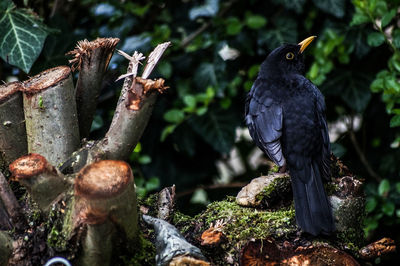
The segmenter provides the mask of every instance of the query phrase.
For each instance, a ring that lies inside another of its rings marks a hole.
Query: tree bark
[[[18,228],[19,228],[23,225],[19,223],[24,223],[23,219],[24,219],[21,209],[21,208],[6,179],[2,173],[0,171],[0,201],[2,201],[6,211],[11,219],[12,224]]]
[[[2,231],[0,231],[0,264],[1,266],[6,265],[8,265],[8,261],[12,253],[13,249],[12,241],[9,235],[6,233]]]
[[[32,153],[37,153],[42,155],[53,165],[57,166],[65,161],[79,146],[80,142],[75,99],[73,91],[73,83],[70,68],[65,66],[61,66],[44,71],[23,83],[25,87],[23,96],[27,135],[28,137],[28,151]]]
[[[27,153],[27,144],[25,124],[23,109],[22,95],[20,91],[22,90],[23,86],[21,82],[13,82],[0,86],[0,162],[0,166],[3,165],[7,168],[10,163],[19,157]]]

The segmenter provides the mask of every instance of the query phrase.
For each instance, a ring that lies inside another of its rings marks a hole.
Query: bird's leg
[[[286,162],[284,165],[280,167],[278,173],[281,173],[282,174],[287,172],[287,167]]]

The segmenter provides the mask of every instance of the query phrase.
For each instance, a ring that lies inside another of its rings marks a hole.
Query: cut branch
[[[74,227],[80,224],[101,224],[108,220],[110,220],[124,230],[123,231],[129,241],[136,240],[138,231],[137,212],[135,187],[132,172],[130,166],[126,163],[122,161],[104,160],[88,165],[80,171],[75,180],[75,202]]]
[[[21,91],[23,87],[22,83],[18,82],[13,82],[0,86],[0,123],[1,121],[0,130],[0,165],[4,165],[7,167],[14,160],[27,153],[27,141],[23,108],[22,96]]]
[[[115,159],[126,160],[129,156],[142,135],[151,115],[157,96],[153,91],[157,91],[161,92],[166,89],[164,86],[164,80],[160,79],[156,81],[142,79],[137,77],[134,81],[131,88],[127,93],[128,95],[125,99],[125,101],[118,105],[108,132],[104,138],[100,141],[90,150],[89,161],[95,161],[99,159]]]
[[[62,193],[66,191],[69,185],[65,177],[42,156],[38,154],[29,154],[18,159],[10,165],[10,170],[14,178],[22,184],[28,191],[41,210],[47,212],[52,203],[56,201]]]
[[[28,137],[28,151],[34,153],[38,153],[47,158],[50,163],[57,166],[68,158],[79,146],[80,142],[78,125],[75,99],[73,91],[73,83],[70,68],[65,66],[61,66],[44,71],[25,82],[24,94],[23,96],[27,135]]]
[[[119,38],[99,38],[91,42],[87,41],[88,40],[79,41],[75,49],[67,53],[67,55],[74,55],[73,59],[69,61],[72,65],[72,70],[79,69],[79,75],[75,90],[76,96],[80,135],[81,138],[86,138],[89,134],[90,130],[97,104],[97,102],[101,89],[101,84],[114,50],[119,41]]]

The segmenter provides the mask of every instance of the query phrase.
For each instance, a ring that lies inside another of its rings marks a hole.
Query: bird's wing
[[[280,141],[280,138],[282,134],[282,119],[283,121],[282,107],[273,100],[265,83],[257,79],[252,88],[246,100],[246,123],[249,129],[250,135],[260,149],[261,149],[279,166],[283,166],[285,163],[285,159],[282,153],[282,149]]]
[[[329,135],[325,112],[326,112],[326,107],[324,97],[315,85],[310,82],[309,83],[313,86],[313,90],[316,96],[316,104],[317,108],[318,120],[320,127],[322,138],[323,143],[322,150],[322,167],[321,171],[322,175],[325,180],[329,181],[331,177],[330,168],[331,158],[330,160],[331,155],[331,151]]]

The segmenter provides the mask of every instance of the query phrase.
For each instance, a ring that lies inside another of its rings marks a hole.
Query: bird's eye
[[[286,59],[289,60],[295,59],[294,58],[294,54],[292,52],[288,52],[286,55]]]

